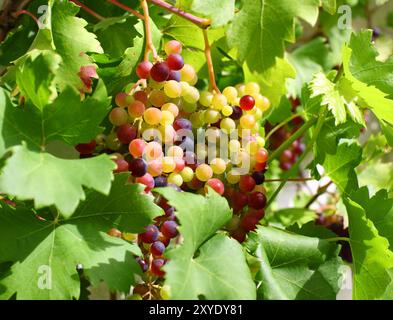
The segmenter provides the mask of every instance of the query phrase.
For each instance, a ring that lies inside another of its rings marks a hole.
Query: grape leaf
[[[340,269],[342,262],[338,256],[339,250],[339,246],[331,242],[317,238],[307,237],[290,233],[270,227],[259,227],[256,232],[251,234],[247,242],[246,246],[249,252],[259,260],[259,269],[255,279],[259,281],[258,294],[258,298],[267,300],[272,299],[284,300],[295,299],[299,300],[320,299],[335,299],[341,284],[341,278]]]
[[[194,12],[201,15],[211,19],[213,28],[218,27],[225,25],[230,21],[231,21],[234,16],[235,10],[235,0],[224,0],[220,1],[212,0],[193,0],[191,8]]]
[[[358,189],[358,182],[356,173],[354,169],[356,167],[360,164],[362,157],[362,150],[360,146],[356,143],[351,143],[345,140],[341,140],[337,149],[337,154],[326,154],[325,160],[322,164],[325,171],[325,175],[330,177],[340,190],[341,192],[345,193],[349,193],[353,190]]]
[[[6,261],[15,261],[10,273],[4,278],[0,282],[7,289],[0,296],[7,299],[16,292],[18,299],[70,299],[79,297],[79,279],[77,275],[76,265],[81,263],[88,278],[94,286],[104,279],[110,289],[128,293],[130,286],[135,283],[134,276],[142,273],[132,254],[141,255],[139,248],[134,244],[128,243],[120,239],[108,236],[105,232],[115,225],[123,230],[138,231],[152,220],[160,211],[146,195],[141,195],[143,187],[139,185],[125,185],[128,175],[117,175],[109,196],[103,196],[95,192],[89,192],[86,199],[77,210],[72,218],[67,220],[58,219],[41,221],[28,209],[20,208],[12,209],[4,205],[0,213],[0,240],[0,263]],[[39,288],[38,283],[42,274],[38,273],[42,266],[50,267],[52,288],[48,290]]]
[[[295,17],[299,17],[311,24],[315,23],[318,16],[318,8],[320,4],[320,0],[308,0],[299,2],[290,0],[260,0],[256,1],[242,1],[243,5],[242,9],[235,16],[233,23],[228,32],[228,41],[231,47],[237,48],[238,52],[238,58],[241,63],[247,62],[249,69],[253,72],[262,72],[267,70],[274,66],[276,61],[276,57],[283,57],[284,51],[286,41],[291,42],[295,42],[294,23]]]
[[[232,216],[226,200],[211,190],[207,197],[185,193],[179,193],[171,188],[157,189],[157,192],[164,196],[172,206],[176,208],[176,213],[181,225],[178,230],[184,238],[183,244],[168,252],[166,256],[171,260],[165,267],[166,275],[166,284],[171,287],[172,299],[197,299],[201,297],[208,299],[255,299],[255,287],[241,247],[235,240],[229,238],[223,234],[216,234],[217,230],[224,226]]]
[[[38,50],[33,50],[23,57],[23,61],[20,65],[18,64],[18,69],[16,73],[16,80],[22,94],[35,105],[38,109],[42,110],[48,104],[53,101],[57,94],[56,89],[56,85],[54,81],[56,74],[59,69],[61,61],[61,57],[52,51],[46,50],[42,51]]]
[[[371,86],[374,86],[380,90],[392,96],[393,88],[393,80],[392,76],[393,70],[393,57],[384,62],[378,61],[377,58],[379,54],[378,52],[372,43],[372,30],[364,30],[356,34],[357,33],[353,33],[349,42],[349,46],[352,50],[351,58],[349,63],[349,67],[352,75],[357,79]]]
[[[361,170],[358,170],[358,177],[360,186],[368,186],[371,192],[376,192],[381,189],[386,189],[389,191],[393,191],[393,167],[390,162],[385,163],[380,161],[369,161],[367,166]]]
[[[381,299],[393,299],[393,291],[391,290],[393,279],[393,252],[389,250],[389,244],[388,240],[380,235],[374,224],[367,216],[366,209],[360,204],[348,197],[343,200],[346,206],[349,219],[349,224],[350,242],[353,259],[354,271],[353,298],[362,300]]]
[[[336,11],[337,5],[336,0],[322,0],[322,6],[324,10],[333,15],[334,13],[335,15]]]
[[[356,102],[357,98],[352,89],[350,81],[342,77],[337,83],[334,83],[327,78],[325,74],[320,72],[315,75],[314,78],[310,84],[310,88],[312,92],[311,98],[322,96],[322,105],[326,105],[333,114],[336,120],[336,125],[338,125],[346,122],[348,112],[354,122],[359,123],[365,126],[364,116]]]
[[[382,130],[387,140],[387,141],[392,148],[393,146],[393,125],[389,124],[390,123],[386,123],[383,121],[380,122],[381,128]]]
[[[276,211],[270,216],[266,216],[269,222],[274,221],[280,222],[283,226],[287,227],[291,226],[295,224],[299,226],[299,229],[303,225],[315,220],[317,216],[315,212],[311,210],[309,210],[302,208],[289,208],[287,209],[283,209]]]
[[[36,208],[40,208],[53,205],[65,216],[70,216],[76,209],[80,200],[85,200],[85,193],[83,190],[83,186],[94,189],[104,194],[108,194],[110,190],[111,182],[113,178],[112,170],[116,168],[115,164],[107,155],[103,155],[93,158],[78,160],[66,160],[57,158],[47,153],[41,153],[30,151],[25,146],[16,146],[10,149],[11,154],[5,161],[0,177],[0,189],[5,193],[16,197],[22,200],[28,200],[33,199]]]
[[[92,95],[81,101],[80,95],[72,88],[68,87],[60,94],[52,104],[45,106],[43,110],[39,111],[30,104],[25,105],[23,108],[13,106],[8,93],[4,89],[0,88],[0,118],[0,127],[2,131],[2,136],[0,140],[0,152],[1,154],[9,147],[20,144],[25,141],[30,149],[39,150],[46,147],[49,141],[63,141],[71,145],[88,142],[103,130],[99,125],[105,117],[109,109],[110,101],[107,95],[106,89],[102,81],[99,81],[94,93]]]

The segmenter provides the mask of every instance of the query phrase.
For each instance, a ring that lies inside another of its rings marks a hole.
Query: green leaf
[[[46,153],[39,153],[30,151],[24,146],[16,146],[9,150],[13,153],[6,160],[0,176],[0,189],[5,193],[16,197],[21,200],[34,200],[35,208],[40,208],[53,205],[65,216],[70,216],[76,209],[80,200],[85,200],[85,193],[82,186],[96,190],[104,194],[108,194],[110,190],[111,182],[113,178],[112,170],[116,167],[114,163],[107,155],[102,155],[94,158],[78,160],[63,160]]]
[[[295,42],[294,21],[295,17],[299,17],[311,24],[315,24],[318,14],[319,0],[308,0],[299,2],[290,0],[269,0],[247,1],[242,0],[243,6],[239,13],[236,14],[232,25],[228,32],[228,40],[231,47],[237,48],[240,64],[246,62],[251,72],[262,72],[267,70],[274,66],[276,62],[276,57],[282,58],[284,54],[284,45],[286,41],[291,42]]]
[[[267,217],[269,221],[276,221],[280,223],[285,227],[288,227],[296,224],[300,227],[307,223],[315,220],[317,216],[315,212],[311,210],[309,210],[302,208],[287,208],[289,209],[284,209],[276,211],[271,216]]]
[[[115,225],[120,228],[118,222],[126,230],[136,230],[140,231],[141,227],[150,222],[155,215],[160,212],[149,197],[140,195],[143,189],[141,185],[125,185],[127,175],[118,175],[109,195],[105,197],[93,192],[88,193],[87,199],[77,210],[72,218],[67,220],[57,219],[42,221],[37,218],[34,213],[27,209],[21,208],[12,209],[4,205],[0,212],[0,262],[11,261],[15,262],[7,276],[0,280],[0,285],[6,287],[5,292],[0,292],[0,298],[7,299],[17,292],[17,299],[67,299],[78,298],[80,293],[80,286],[76,268],[78,264],[83,266],[84,273],[93,285],[97,285],[101,280],[105,281],[110,290],[117,290],[128,294],[131,285],[135,283],[135,275],[141,275],[140,268],[132,255],[142,255],[137,245],[128,243],[118,238],[108,236],[106,232]],[[51,289],[42,289],[38,285],[43,276],[39,271],[42,266],[50,269],[50,276]]]
[[[361,300],[382,299],[393,299],[393,291],[391,290],[393,279],[393,252],[389,250],[389,243],[387,239],[379,235],[379,233],[373,222],[367,216],[366,209],[360,204],[350,198],[345,198],[344,202],[346,206],[349,219],[350,242],[353,259],[354,271],[353,298]]]
[[[40,112],[30,104],[26,104],[24,108],[13,106],[8,93],[0,87],[0,127],[2,130],[2,136],[0,140],[0,153],[2,154],[9,147],[20,144],[24,141],[30,149],[39,150],[46,147],[49,141],[63,141],[73,146],[79,143],[85,143],[90,141],[99,133],[103,130],[100,126],[108,111],[110,103],[103,81],[99,81],[94,93],[92,95],[81,101],[80,95],[72,88],[68,87],[60,94],[52,104],[48,105]]]
[[[381,128],[382,130],[387,140],[387,141],[392,148],[393,146],[393,125],[390,124],[383,121],[380,122]]]
[[[324,10],[333,15],[334,14],[336,13],[337,6],[336,1],[337,0],[322,0],[322,5]]]
[[[348,112],[354,122],[359,123],[365,126],[364,116],[357,104],[357,98],[352,89],[351,84],[347,79],[341,78],[338,83],[333,83],[322,72],[315,75],[313,80],[310,85],[310,88],[312,92],[311,98],[322,96],[322,100],[321,104],[327,106],[328,108],[333,114],[336,120],[336,125],[346,122]]]
[[[212,0],[193,0],[191,8],[194,12],[201,15],[211,19],[212,23],[212,27],[219,27],[225,25],[234,18],[235,10],[235,0],[224,0],[220,1]]]
[[[215,234],[231,219],[231,211],[226,200],[211,190],[207,197],[186,193],[179,193],[171,188],[155,190],[169,200],[169,204],[176,208],[176,215],[180,222],[179,232],[184,238],[183,244],[170,251],[166,255],[170,260],[165,268],[166,274],[166,284],[171,287],[172,299],[197,299],[201,297],[208,299],[255,299],[255,287],[241,247],[238,242],[222,234]]]
[[[59,69],[61,61],[61,57],[55,53],[47,50],[42,51],[34,50],[27,54],[23,59],[23,62],[18,67],[16,75],[16,80],[22,94],[35,105],[38,109],[42,110],[48,104],[57,96],[56,85],[54,81],[56,74]]]
[[[371,191],[375,192],[381,189],[386,189],[389,191],[393,191],[393,168],[390,162],[384,163],[380,161],[371,161],[373,162],[368,162],[366,167],[358,171],[359,186],[368,186]]]
[[[349,193],[353,190],[357,189],[358,185],[357,176],[354,168],[360,164],[362,157],[362,148],[356,143],[351,143],[342,139],[337,149],[337,153],[332,155],[331,154],[327,154],[324,161],[322,165],[325,171],[325,175],[330,177],[332,180],[340,190],[341,192],[345,193]]]
[[[246,245],[250,253],[259,260],[259,268],[255,279],[259,281],[258,292],[258,298],[268,300],[274,299],[283,300],[335,299],[341,284],[341,278],[340,269],[342,262],[338,256],[339,250],[339,246],[330,242],[316,238],[307,237],[290,233],[269,227],[259,227],[256,232],[251,234]]]

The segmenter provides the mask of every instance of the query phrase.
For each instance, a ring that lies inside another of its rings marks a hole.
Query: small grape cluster
[[[227,228],[230,234],[240,242],[244,241],[247,233],[255,229],[258,223],[264,216],[264,209],[266,205],[266,191],[263,186],[269,153],[265,148],[265,140],[260,134],[261,130],[259,121],[270,107],[270,101],[261,94],[259,84],[253,83],[226,88],[221,92],[199,91],[195,86],[199,80],[193,67],[185,63],[181,54],[183,45],[174,40],[165,44],[166,59],[154,62],[142,61],[135,70],[140,80],[115,96],[115,106],[109,114],[109,120],[114,129],[107,135],[99,135],[94,141],[76,146],[82,157],[89,156],[94,152],[111,154],[117,165],[115,173],[130,172],[129,182],[142,184],[146,193],[151,194],[153,188],[170,186],[177,190],[203,194],[207,192],[209,187],[227,198],[234,211],[234,215]],[[166,262],[162,255],[172,239],[178,239],[177,223],[175,215],[175,209],[169,206],[164,199],[156,196],[156,202],[165,211],[165,215],[156,219],[156,224],[147,226],[145,232],[137,237],[145,258],[138,258],[138,262],[144,272],[149,270],[154,275],[160,277],[164,275],[162,267]],[[223,149],[228,156],[221,156]],[[228,140],[224,144],[223,133]]]
[[[298,130],[304,123],[300,116],[291,120],[288,124],[284,126],[279,128],[271,135],[269,149],[272,150],[276,150]],[[284,171],[289,171],[297,161],[299,157],[305,150],[305,146],[303,142],[303,137],[301,137],[294,141],[291,146],[282,153],[279,160],[280,162],[280,168]],[[295,114],[297,107],[300,105],[300,101],[297,99],[291,99],[292,107],[292,113]],[[273,130],[275,130],[274,126],[267,122],[265,125],[265,129],[268,134]]]

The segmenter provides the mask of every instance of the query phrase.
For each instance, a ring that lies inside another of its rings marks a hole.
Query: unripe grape
[[[264,95],[257,95],[255,100],[257,108],[259,108],[262,112],[266,111],[270,109],[271,104],[268,98],[263,96]]]
[[[182,51],[182,45],[179,41],[175,40],[171,40],[165,44],[164,49],[166,53],[169,57],[170,54],[180,54]]]
[[[150,71],[153,66],[153,64],[149,61],[141,61],[143,62],[139,63],[136,69],[137,76],[141,79],[148,79],[150,75]]]
[[[112,110],[109,115],[109,119],[112,124],[116,126],[120,126],[127,123],[128,121],[128,115],[126,111],[123,108],[117,107],[113,109]]]
[[[195,173],[197,178],[201,181],[205,182],[212,178],[213,174],[213,170],[212,169],[209,165],[205,164],[201,164],[196,168],[196,172]]]
[[[231,153],[235,153],[239,151],[241,148],[241,143],[237,140],[230,140],[229,143],[229,150]]]
[[[180,187],[183,183],[183,179],[181,175],[177,173],[171,173],[168,177],[168,183],[172,183]]]
[[[241,97],[245,95],[245,86],[244,84],[240,84],[236,86],[236,88],[238,92],[238,97]]]
[[[204,92],[201,92],[199,102],[202,106],[206,107],[210,107],[212,103],[213,97],[214,95],[210,92],[206,91],[202,91]]]
[[[237,92],[236,88],[229,86],[231,87],[227,87],[223,90],[223,94],[227,99],[229,103],[233,104],[235,103],[238,96],[238,92]]]
[[[260,92],[260,88],[259,84],[254,82],[250,82],[245,85],[245,94],[248,95],[255,96],[253,95],[258,95]]]
[[[162,111],[162,118],[160,123],[164,126],[165,126],[173,124],[174,120],[174,118],[173,114],[169,111]]]
[[[116,132],[111,132],[107,137],[106,142],[106,146],[110,149],[114,151],[118,150],[122,145],[122,144],[119,140],[117,136]]]
[[[162,112],[163,111],[168,111],[172,113],[175,118],[177,117],[179,113],[179,109],[178,108],[175,104],[171,103],[167,103],[165,104],[161,107]]]
[[[133,98],[124,92],[121,92],[117,94],[115,98],[115,102],[118,107],[125,108],[130,103],[130,99],[132,99]]]
[[[152,105],[159,108],[160,107],[164,104],[166,103],[166,96],[164,92],[160,90],[154,90],[150,93],[149,98],[149,100]]]
[[[194,171],[189,167],[185,167],[180,173],[180,174],[182,177],[184,182],[189,182],[193,180],[194,175]]]
[[[219,158],[214,158],[210,163],[210,165],[214,173],[215,174],[219,175],[225,172],[227,167],[226,163],[223,159]]]
[[[253,156],[257,154],[259,147],[257,141],[251,141],[246,145],[246,149],[249,154]]]
[[[227,105],[228,106],[224,106],[221,111],[223,115],[227,117],[231,116],[233,112],[233,108],[231,106]]]
[[[195,103],[191,103],[184,101],[182,107],[182,111],[186,112],[187,113],[191,113],[191,114],[195,112],[197,109],[197,104]]]
[[[167,81],[164,86],[164,91],[167,96],[171,98],[176,98],[180,97],[182,92],[182,88],[180,84],[174,80],[169,80],[171,81]]]
[[[200,98],[199,91],[194,87],[190,86],[186,92],[183,95],[184,100],[189,103],[194,103],[198,102],[199,98]]]
[[[255,117],[253,115],[245,114],[247,115],[243,115],[240,119],[240,124],[243,129],[253,129],[256,123]]]
[[[130,116],[131,117],[135,119],[138,118],[142,117],[145,110],[145,106],[141,101],[135,100],[135,101],[131,103],[128,107],[128,113]]]
[[[218,110],[222,110],[223,106],[224,108],[228,103],[227,98],[222,94],[215,94],[212,100],[212,108]]]
[[[196,73],[194,69],[191,65],[187,64],[185,64],[183,68],[180,71],[181,77],[181,81],[184,81],[189,83],[194,81],[196,76]]]
[[[170,70],[166,62],[158,62],[152,67],[150,71],[150,75],[153,80],[157,82],[162,82],[167,80],[169,76]]]
[[[236,130],[236,123],[230,118],[223,118],[220,123],[220,127],[225,133],[230,134],[235,128]]]
[[[162,118],[162,111],[156,108],[148,108],[144,113],[143,117],[146,123],[147,123],[150,125],[158,125],[160,122]]]
[[[211,124],[215,123],[220,119],[220,115],[219,111],[210,109],[211,110],[206,110],[204,113],[204,121],[209,124]]]

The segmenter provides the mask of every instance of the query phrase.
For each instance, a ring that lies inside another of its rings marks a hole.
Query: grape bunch
[[[193,66],[185,63],[181,54],[183,45],[174,39],[165,44],[165,58],[154,62],[143,61],[138,64],[136,71],[139,81],[129,86],[115,96],[115,106],[109,114],[109,120],[114,128],[105,135],[101,134],[94,141],[76,146],[82,157],[89,156],[94,153],[110,153],[117,166],[115,173],[126,172],[130,173],[129,182],[142,184],[146,193],[153,195],[165,214],[157,218],[154,225],[147,226],[145,232],[138,235],[134,240],[138,242],[145,256],[137,259],[143,271],[162,278],[165,274],[162,268],[166,262],[164,255],[165,250],[172,242],[176,243],[179,238],[178,225],[175,214],[175,208],[169,206],[165,199],[152,193],[153,189],[159,187],[172,187],[180,192],[184,191],[205,194],[209,188],[228,199],[234,213],[233,217],[226,229],[232,237],[241,242],[245,240],[247,233],[255,229],[260,220],[264,217],[266,202],[266,191],[263,185],[267,168],[268,152],[265,148],[265,140],[261,134],[260,120],[270,107],[270,101],[260,93],[260,86],[256,83],[241,84],[235,87],[227,87],[221,92],[199,91],[195,86],[199,80]],[[114,231],[113,236],[125,236]]]
[[[298,130],[304,123],[300,116],[293,119],[288,123],[284,126],[277,129],[268,122],[265,125],[265,129],[267,134],[275,130],[270,139],[269,140],[270,145],[269,146],[269,150],[276,150]],[[297,161],[299,157],[305,150],[305,146],[303,142],[303,136],[293,142],[291,146],[282,153],[279,160],[280,162],[280,168],[284,171],[289,171]],[[300,102],[298,99],[291,99],[292,107],[292,113],[295,114]]]

